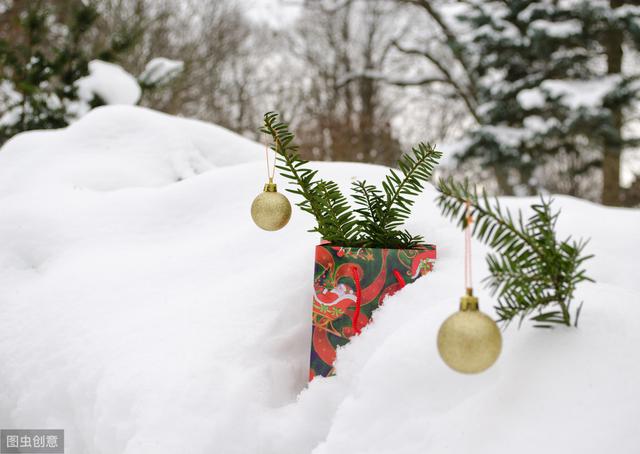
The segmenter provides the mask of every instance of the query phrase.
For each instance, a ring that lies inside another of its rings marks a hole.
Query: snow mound
[[[105,106],[93,110],[66,129],[51,131],[39,131],[17,135],[5,145],[0,154],[0,194],[34,191],[50,192],[53,187],[105,191],[136,187],[150,187],[161,186],[192,177],[214,168],[261,159],[264,151],[260,145],[220,127],[202,122],[174,117],[143,108],[131,106]]]
[[[462,292],[463,236],[434,206],[435,191],[430,187],[419,200],[408,228],[439,246],[436,270],[387,300],[363,333],[338,353],[338,377],[315,380],[306,387],[315,236],[306,232],[312,221],[296,209],[288,227],[270,234],[252,225],[248,208],[264,183],[263,147],[215,126],[130,107],[99,108],[65,130],[21,134],[0,150],[0,347],[0,421],[3,428],[65,428],[67,454],[222,453],[300,454],[383,453],[637,453],[637,422],[640,417],[639,363],[636,347],[640,342],[640,283],[634,270],[640,239],[640,211],[609,208],[562,196],[555,203],[564,210],[559,223],[560,235],[591,236],[590,251],[597,256],[588,265],[597,284],[582,285],[577,298],[585,302],[579,329],[538,330],[513,326],[504,333],[504,352],[494,367],[480,376],[463,376],[448,370],[438,358],[435,339],[439,324],[455,309]],[[322,175],[347,187],[354,177],[377,183],[387,171],[384,167],[342,163],[314,163]],[[477,277],[485,275],[484,249],[475,242],[474,264]],[[504,198],[503,203],[511,208],[526,207],[532,199]],[[482,308],[492,315],[491,298],[477,286]]]

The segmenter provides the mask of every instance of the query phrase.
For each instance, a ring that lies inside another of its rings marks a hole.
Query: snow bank
[[[106,191],[136,187],[151,187],[168,185],[218,167],[261,159],[263,147],[223,128],[202,122],[175,117],[138,107],[120,106],[107,106],[94,109],[78,122],[65,129],[54,131],[37,131],[16,136],[5,145],[0,154],[0,194],[35,192],[51,193],[55,190],[83,190]]]
[[[314,236],[306,232],[312,221],[296,209],[289,226],[275,234],[259,230],[250,220],[249,205],[264,183],[263,148],[221,128],[131,107],[108,107],[95,110],[66,130],[20,134],[0,151],[0,293],[0,421],[3,428],[65,428],[67,454],[226,453],[294,454],[381,453],[636,453],[638,448],[636,425],[640,415],[639,365],[636,347],[640,341],[640,282],[633,270],[640,241],[640,211],[611,209],[567,197],[556,198],[563,211],[559,227],[561,235],[592,236],[590,251],[597,255],[589,267],[598,284],[583,285],[577,295],[585,304],[579,329],[538,330],[513,326],[504,333],[504,351],[496,366],[480,376],[461,376],[447,369],[436,355],[435,338],[440,323],[455,309],[462,290],[462,236],[433,206],[434,190],[430,188],[419,201],[409,227],[439,246],[436,271],[387,300],[370,327],[338,354],[338,377],[316,380],[306,389],[309,342]],[[386,169],[368,164],[316,163],[321,173],[347,186],[353,178],[382,179]],[[483,247],[475,243],[474,266],[479,277],[485,274]],[[490,296],[479,290],[481,308],[492,314]],[[528,206],[530,199],[503,199],[512,208]]]

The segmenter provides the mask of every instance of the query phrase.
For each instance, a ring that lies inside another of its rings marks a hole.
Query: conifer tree
[[[109,43],[97,51],[87,41],[91,36],[91,32],[99,23],[99,14],[95,3],[81,0],[48,1],[44,0],[28,1],[16,1],[9,4],[0,19],[1,28],[0,39],[0,145],[17,133],[28,130],[57,128],[65,126],[74,118],[75,112],[74,102],[78,100],[78,94],[74,82],[88,74],[88,62],[95,57],[107,61],[132,47],[136,39],[136,33],[123,31],[114,35]]]
[[[638,139],[622,137],[622,112],[638,99],[640,85],[634,84],[634,76],[623,74],[620,63],[623,40],[636,47],[639,37],[636,22],[640,8],[616,8],[623,2],[612,2],[608,5],[602,2],[532,2],[514,1],[495,5],[486,3],[460,18],[483,32],[477,34],[474,41],[478,55],[478,74],[493,81],[489,84],[481,84],[481,97],[484,126],[472,135],[473,139],[464,157],[480,157],[486,165],[503,166],[516,170],[515,184],[529,193],[549,184],[543,172],[537,172],[540,163],[550,164],[546,169],[552,173],[550,180],[557,183],[549,189],[581,195],[580,178],[598,169],[602,179],[601,201],[610,204],[619,204],[620,152]],[[611,64],[606,68],[599,67],[594,62],[604,56]]]
[[[640,8],[636,2],[620,0],[559,2],[548,0],[485,1],[481,0],[447,1],[405,0],[425,12],[439,30],[446,53],[436,52],[428,46],[419,46],[400,39],[397,47],[406,54],[421,57],[433,68],[434,74],[421,83],[440,83],[453,88],[478,125],[469,132],[460,158],[494,170],[501,189],[505,193],[532,194],[543,188],[598,199],[608,204],[620,204],[620,157],[624,150],[637,144],[638,138],[622,134],[623,127],[637,108],[640,87],[636,74],[623,72],[623,56],[640,48]],[[593,187],[599,188],[599,193],[591,193]]]

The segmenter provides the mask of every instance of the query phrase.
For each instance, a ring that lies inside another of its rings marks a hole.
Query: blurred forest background
[[[640,109],[640,1],[606,0],[483,1],[479,0],[212,0],[0,0],[0,145],[20,131],[63,127],[96,106],[114,103],[135,103],[168,113],[212,122],[255,139],[263,112],[277,109],[292,126],[306,159],[342,160],[394,165],[401,153],[418,140],[434,143],[447,154],[446,172],[475,179],[494,194],[525,195],[547,192],[568,194],[611,205],[640,206]],[[138,83],[133,92],[105,93],[96,77],[117,79],[121,67]]]

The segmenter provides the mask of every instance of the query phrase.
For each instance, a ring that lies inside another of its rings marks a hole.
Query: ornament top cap
[[[265,184],[263,191],[266,192],[277,192],[277,185],[274,183],[273,182],[272,178],[270,178],[268,183]]]
[[[478,297],[473,296],[473,292],[472,288],[467,288],[466,294],[460,299],[460,311],[478,311]]]

